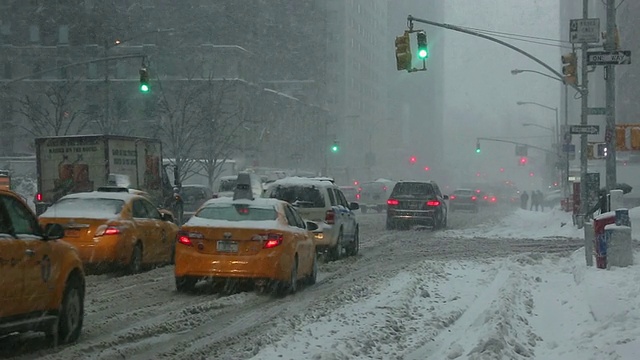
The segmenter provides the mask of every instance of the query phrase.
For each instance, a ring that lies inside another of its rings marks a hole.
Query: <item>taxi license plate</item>
[[[221,240],[217,241],[217,251],[220,252],[224,252],[233,253],[238,252],[238,242],[234,241],[230,241]]]

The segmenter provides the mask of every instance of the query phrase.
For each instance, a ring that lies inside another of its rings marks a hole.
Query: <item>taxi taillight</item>
[[[282,244],[283,238],[283,234],[271,233],[270,234],[262,235],[266,237],[266,240],[263,247],[266,249],[273,248],[281,244]]]
[[[36,196],[36,201],[41,202],[43,200],[43,196],[42,193],[37,193]]]
[[[335,214],[334,210],[327,210],[325,216],[325,222],[328,224],[334,224],[335,222]]]
[[[100,236],[117,235],[121,233],[121,229],[115,226],[102,225],[97,228],[95,233],[94,236]]]
[[[193,246],[193,244],[192,240],[197,239],[204,239],[204,237],[201,233],[193,232],[179,231],[176,236],[176,240],[177,242],[186,246]]]

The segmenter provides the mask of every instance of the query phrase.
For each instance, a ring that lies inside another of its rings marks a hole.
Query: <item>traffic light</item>
[[[333,153],[337,153],[339,150],[339,143],[336,141],[335,140],[332,146],[331,145],[331,150]]]
[[[563,65],[562,72],[565,76],[564,77],[564,83],[567,84],[573,85],[577,83],[577,57],[575,52],[571,52],[573,53],[568,53],[561,56],[562,63]]]
[[[418,31],[417,36],[418,58],[423,60],[428,58],[429,56],[428,48],[427,43],[427,36],[425,32],[419,32]]]
[[[405,31],[403,35],[396,37],[395,42],[396,50],[395,48],[396,54],[397,70],[411,70],[411,56],[410,41],[409,32]]]
[[[519,165],[522,166],[526,165],[528,161],[527,157],[522,156],[519,161]]]
[[[480,143],[481,142],[477,141],[476,146],[476,153],[480,153],[481,151],[480,147]]]
[[[142,67],[139,72],[140,76],[140,84],[139,88],[140,92],[145,93],[149,92],[150,90],[148,69],[146,67]]]
[[[415,156],[411,156],[409,160],[409,161],[411,164],[415,164],[417,161],[417,157]]]
[[[424,168],[425,171],[429,171],[430,169],[430,167],[426,166]]]
[[[534,172],[530,172],[529,175],[531,177],[533,177],[535,175]]]

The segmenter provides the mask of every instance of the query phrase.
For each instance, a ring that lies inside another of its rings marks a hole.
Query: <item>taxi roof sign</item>
[[[233,196],[233,200],[242,199],[254,200],[253,192],[251,186],[251,179],[250,174],[246,173],[240,173],[237,178],[236,185]]]

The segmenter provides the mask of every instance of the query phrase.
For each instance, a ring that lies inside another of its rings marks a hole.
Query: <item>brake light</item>
[[[496,197],[492,197],[491,200],[491,202],[496,202],[497,201]]]
[[[399,201],[395,199],[388,199],[387,202],[387,204],[391,206],[395,206],[399,205]]]
[[[383,186],[383,191],[387,191],[388,189],[388,187],[387,186]]]
[[[477,199],[477,197],[475,196],[471,196],[471,200],[474,201],[478,200]]]
[[[276,247],[277,246],[283,243],[283,235],[281,234],[274,233],[270,233],[262,236],[266,236],[266,241],[264,244],[263,248],[267,249]]]
[[[36,196],[36,201],[41,202],[43,200],[43,196],[42,193],[37,193]]]
[[[487,198],[489,197],[485,195],[483,198],[485,200],[489,199]]]
[[[429,206],[438,206],[440,205],[440,201],[436,200],[430,200],[426,202],[426,205]]]
[[[356,200],[359,200],[361,196],[360,194],[356,194],[355,198],[356,196]]]
[[[121,233],[121,231],[119,227],[113,226],[102,225],[97,228],[95,233],[94,236],[100,236],[117,235]]]
[[[450,200],[452,200],[456,199],[456,196],[455,195],[451,195],[450,198]]]
[[[204,235],[200,233],[195,232],[191,232],[179,231],[176,236],[176,238],[177,242],[186,246],[193,246],[193,244],[192,240],[197,239],[204,239]]]
[[[334,210],[327,210],[326,213],[325,218],[325,222],[328,224],[334,224],[335,222],[335,214]]]

